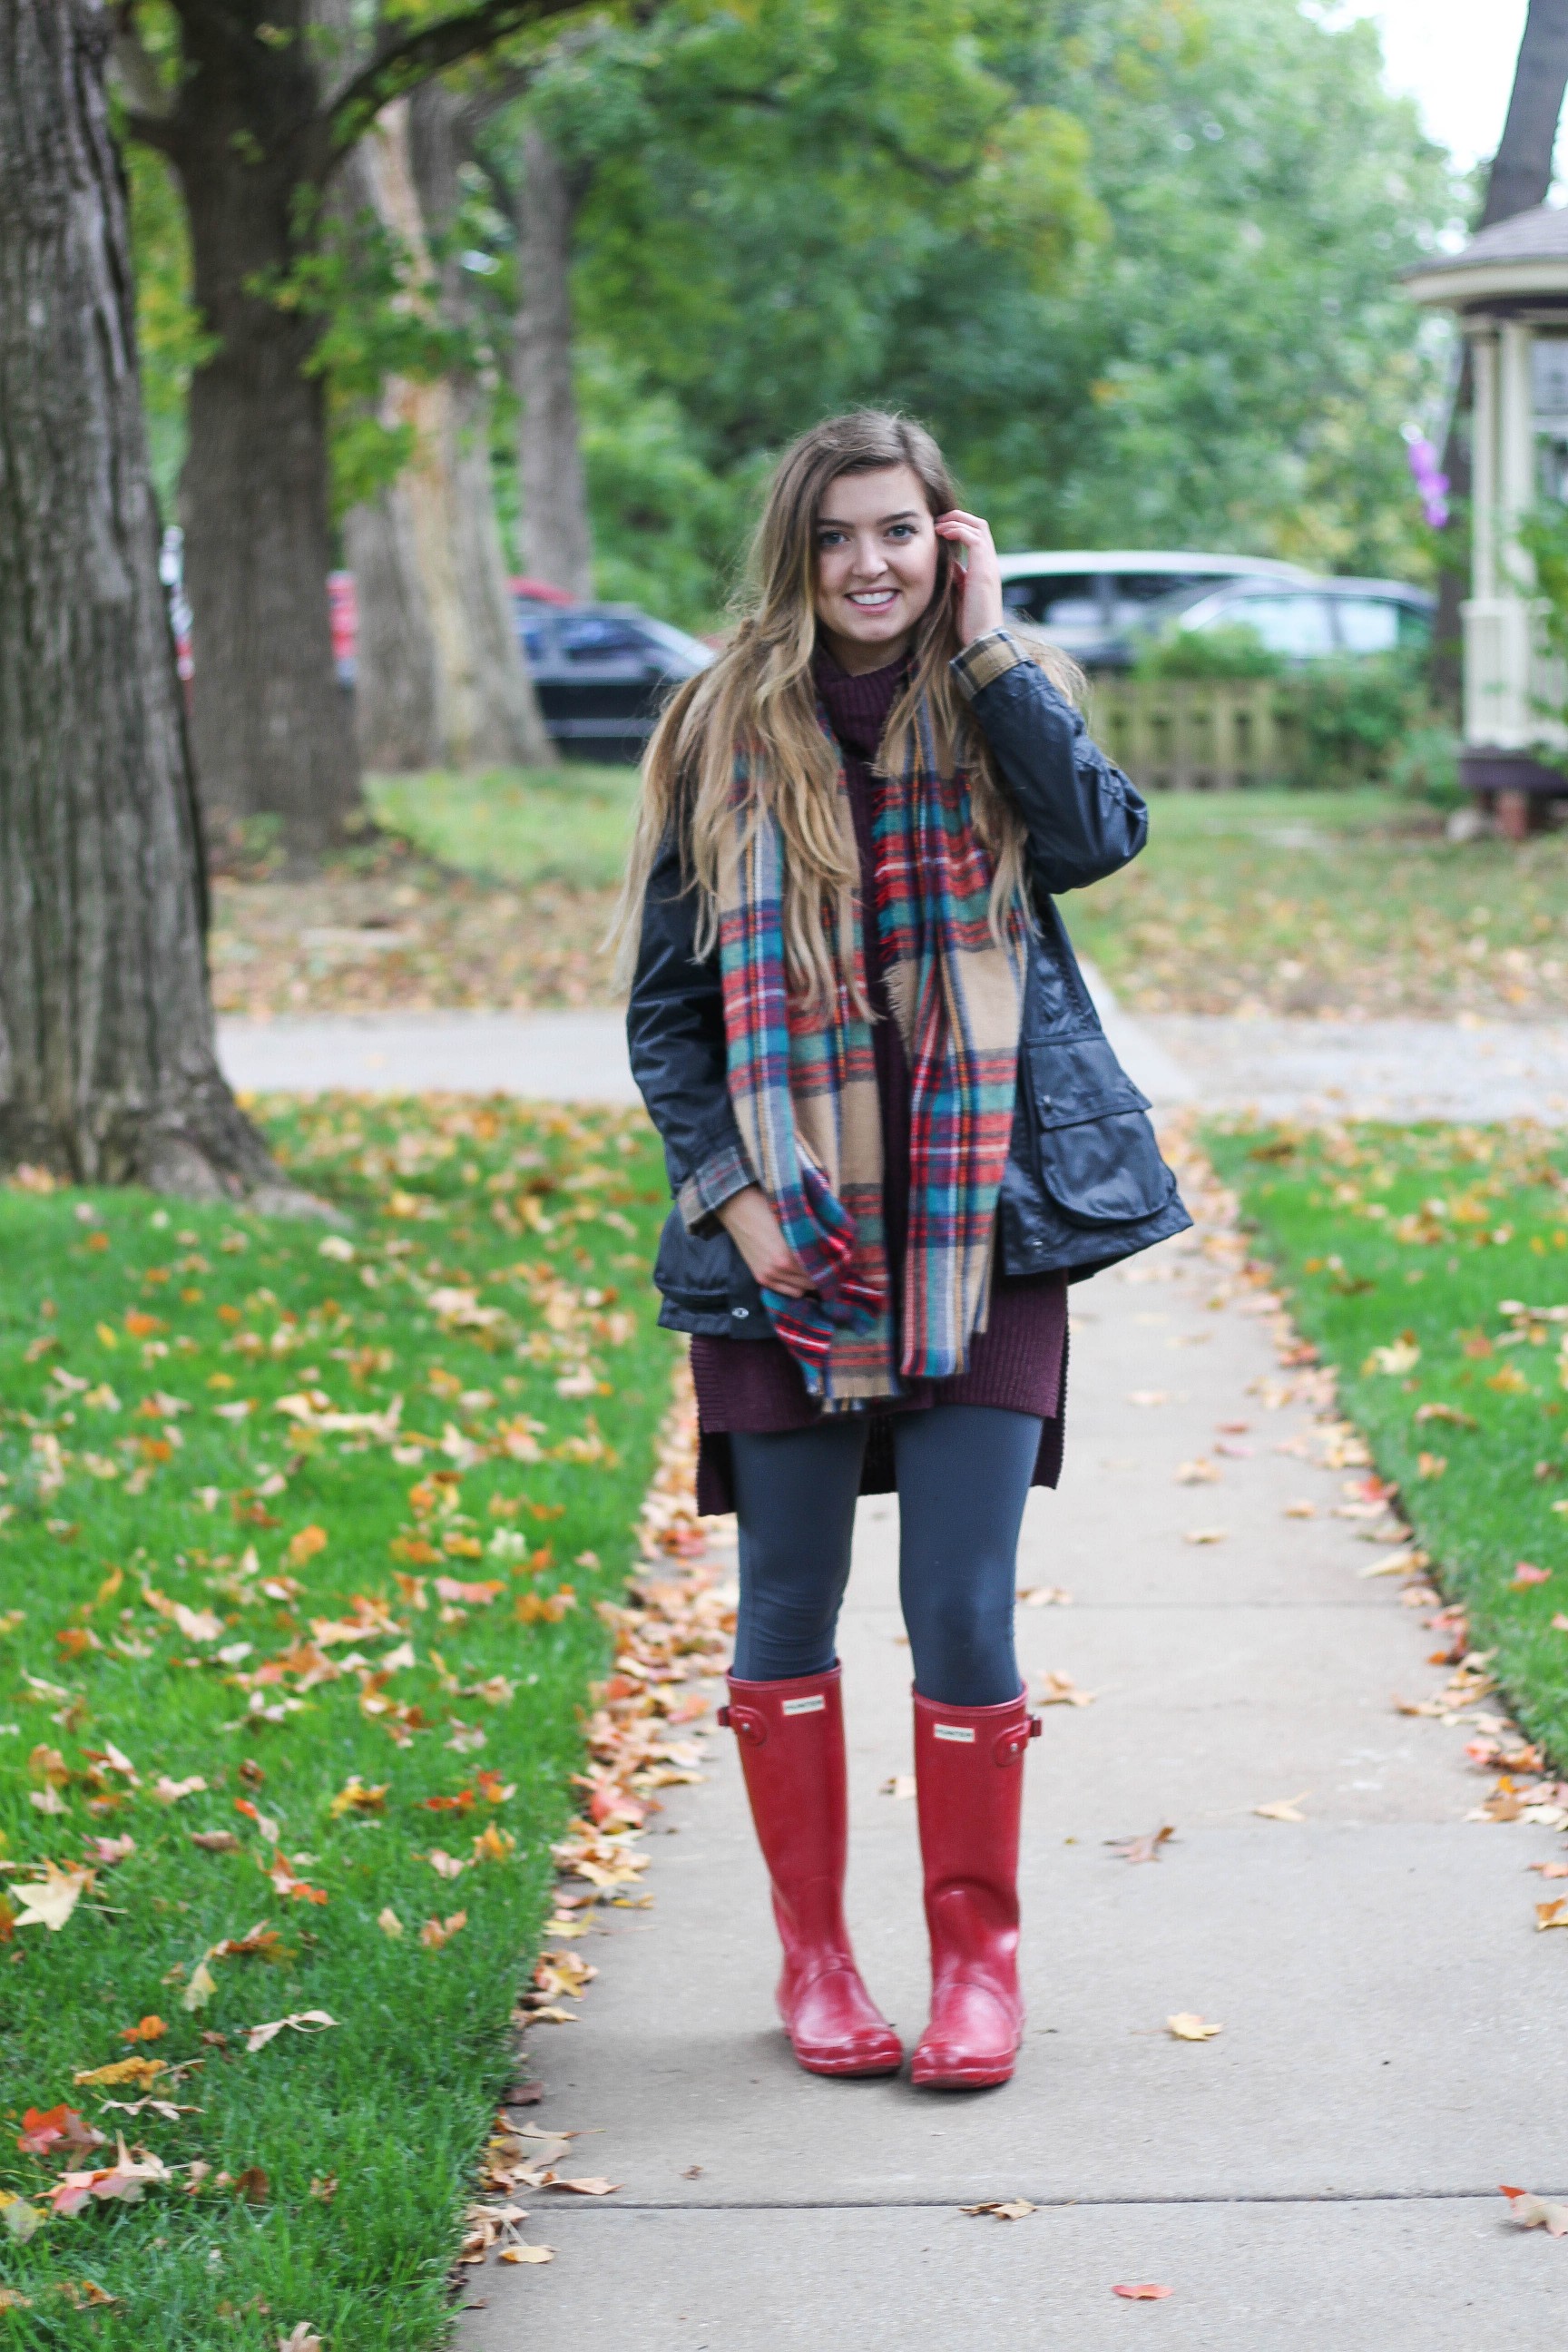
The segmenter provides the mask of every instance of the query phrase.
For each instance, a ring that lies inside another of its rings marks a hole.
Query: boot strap
[[[717,1721],[720,1727],[734,1729],[738,1737],[755,1746],[765,1744],[768,1735],[766,1718],[763,1712],[745,1704],[732,1702],[718,1709]]]
[[[1010,1726],[999,1734],[994,1743],[994,1757],[997,1766],[1007,1766],[1019,1761],[1031,1740],[1042,1735],[1042,1719],[1037,1715],[1031,1715]]]

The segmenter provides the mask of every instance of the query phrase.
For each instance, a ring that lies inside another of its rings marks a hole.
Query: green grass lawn
[[[367,778],[366,793],[378,822],[444,864],[469,873],[523,886],[555,880],[585,889],[613,886],[624,873],[639,779],[637,768],[567,764],[543,770],[499,770],[477,777],[441,772]]]
[[[1124,874],[1062,901],[1070,931],[1134,1010],[1220,1013],[1248,1007],[1271,1012],[1561,1017],[1568,1009],[1568,831],[1541,835],[1520,846],[1495,840],[1449,844],[1436,817],[1379,792],[1165,793],[1152,797],[1150,847]]]
[[[595,1603],[621,1595],[674,1359],[646,1274],[666,1192],[656,1148],[640,1115],[340,1098],[260,1107],[279,1156],[349,1215],[345,1231],[119,1193],[0,1191],[0,2245],[11,2343],[268,2352],[305,2322],[336,2352],[416,2352],[443,2341],[458,2220],[498,2095],[516,2069],[507,2021],[535,1948],[582,1749],[581,1711],[611,1641]],[[135,2202],[97,2196],[25,2235],[63,2169],[112,2165],[117,2134],[168,2168]],[[24,2148],[26,2112],[68,2106],[108,2137],[105,2147]],[[318,2011],[332,2024],[286,2028],[251,2052],[249,2030]]]
[[[1296,1322],[1339,1371],[1342,1405],[1368,1436],[1379,1472],[1399,1485],[1402,1507],[1447,1594],[1466,1608],[1476,1646],[1497,1653],[1493,1668],[1523,1725],[1568,1772],[1568,1154],[1562,1140],[1525,1128],[1404,1129],[1367,1126],[1316,1135],[1282,1130],[1211,1134],[1205,1139],[1221,1174],[1237,1188],[1265,1255],[1278,1264]],[[1547,1575],[1518,1581],[1521,1560]]]

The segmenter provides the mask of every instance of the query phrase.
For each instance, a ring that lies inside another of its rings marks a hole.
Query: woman
[[[962,509],[931,436],[903,418],[864,412],[818,425],[784,457],[757,535],[755,600],[729,646],[671,700],[648,749],[637,837],[620,920],[632,977],[628,1024],[633,1070],[665,1145],[675,1201],[655,1267],[667,1327],[689,1332],[700,1429],[700,1507],[738,1511],[741,1592],[730,1706],[784,1953],[778,2006],[799,2063],[816,2073],[860,2076],[895,2071],[903,2049],[862,1985],[843,1919],[847,1775],[835,1637],[858,1493],[897,1487],[900,1499],[900,1596],[914,1663],[915,1762],[934,1994],[912,2079],[936,2088],[1005,2082],[1021,2038],[1016,1873],[1024,1748],[1035,1732],[1013,1652],[1015,1548],[1029,1485],[1057,1482],[1066,1361],[1065,1286],[1188,1224],[1135,1090],[1106,1044],[1051,898],[1123,866],[1144,844],[1144,804],[1094,746],[1045,661],[1006,630],[998,566],[986,523]]]

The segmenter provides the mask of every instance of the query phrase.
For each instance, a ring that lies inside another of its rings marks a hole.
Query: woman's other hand
[[[786,1243],[773,1206],[760,1185],[750,1185],[728,1198],[715,1212],[760,1286],[793,1298],[807,1296],[812,1286],[805,1272]]]
[[[960,631],[964,645],[1005,623],[1005,611],[998,562],[989,525],[984,519],[957,509],[935,518],[934,528],[937,535],[963,550],[964,568],[957,574]]]

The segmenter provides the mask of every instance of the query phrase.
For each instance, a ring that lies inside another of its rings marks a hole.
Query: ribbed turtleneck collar
[[[903,656],[872,672],[854,676],[845,671],[826,646],[819,644],[815,657],[814,680],[835,735],[844,750],[868,762],[875,759],[892,708],[905,682],[908,666]]]

